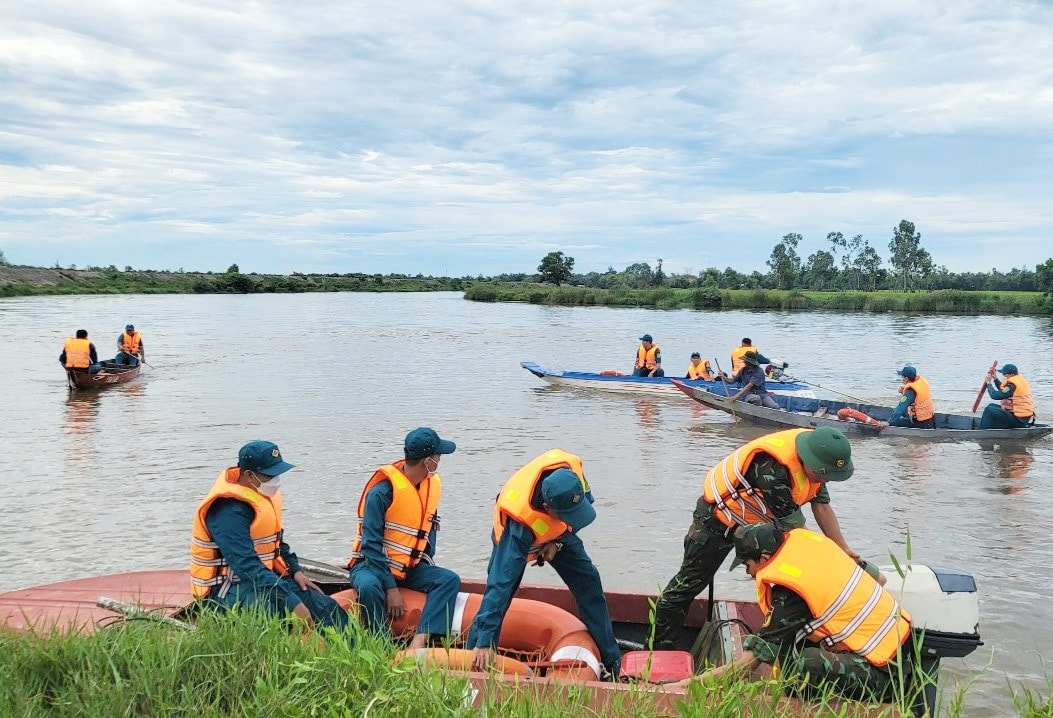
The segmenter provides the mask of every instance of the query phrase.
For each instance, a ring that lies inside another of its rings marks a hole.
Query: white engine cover
[[[906,577],[901,577],[894,567],[884,565],[880,569],[888,581],[884,587],[898,599],[901,605],[911,615],[913,628],[952,634],[972,635],[978,633],[979,615],[978,594],[973,576],[951,569],[933,568],[918,564],[905,566]]]

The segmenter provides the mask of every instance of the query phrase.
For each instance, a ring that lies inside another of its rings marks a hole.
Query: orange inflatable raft
[[[837,417],[842,420],[854,421],[871,425],[883,425],[884,423],[860,411],[847,407],[843,407],[837,411]]]

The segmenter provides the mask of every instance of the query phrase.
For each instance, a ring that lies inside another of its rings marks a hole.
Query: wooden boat
[[[565,371],[559,372],[549,370],[533,362],[523,361],[520,366],[551,385],[640,395],[661,396],[670,397],[677,395],[673,377],[639,377],[617,373],[612,371],[601,373]],[[808,385],[798,382],[776,382],[769,381],[766,386],[775,393],[791,395],[814,397],[814,393]],[[709,382],[701,380],[675,379],[688,386],[715,389],[723,391],[723,385],[720,381]],[[738,384],[728,384],[734,393],[738,388]]]
[[[102,369],[95,374],[84,371],[67,370],[67,376],[68,384],[71,389],[100,388],[111,385],[129,382],[138,376],[142,367],[141,363],[134,366],[119,365],[111,361],[100,362]]]
[[[775,409],[749,404],[741,400],[731,403],[723,391],[691,386],[675,379],[673,384],[683,393],[706,406],[734,414],[756,422],[782,427],[814,428],[824,426],[836,428],[847,434],[893,436],[929,440],[976,440],[997,442],[1034,440],[1053,432],[1053,424],[1035,424],[1026,428],[1004,429],[978,429],[979,417],[940,413],[934,415],[935,428],[928,429],[888,426],[887,422],[892,413],[891,407],[794,396],[776,395],[772,397],[781,408]],[[869,417],[872,421],[839,418],[838,413],[847,414],[857,413]]]
[[[684,653],[644,653],[655,595],[607,591],[608,606],[619,645],[639,660],[623,662],[623,675],[627,664],[642,668],[631,682],[614,683],[597,680],[598,672],[582,654],[563,651],[563,656],[519,655],[508,662],[521,665],[533,657],[556,674],[527,676],[520,670],[494,675],[457,669],[450,664],[446,668],[467,678],[473,684],[473,706],[482,707],[486,698],[524,691],[540,696],[565,694],[568,685],[589,692],[589,710],[623,706],[625,701],[647,701],[647,709],[657,715],[678,715],[677,702],[685,700],[685,691],[662,686],[660,680],[672,681],[693,670],[681,662],[671,664],[660,659],[688,655]],[[184,626],[192,600],[186,569],[137,572],[72,580],[0,594],[0,624],[13,631],[93,631],[128,614],[140,618],[148,614],[159,621]],[[706,600],[699,598],[690,606],[678,647],[716,666],[741,656],[743,638],[763,622],[755,602],[738,600]],[[510,609],[500,638],[504,647],[510,624],[536,621],[541,613],[562,614],[563,634],[582,635],[594,647],[577,614],[574,598],[567,588],[524,584],[513,599],[521,604],[518,611]],[[301,559],[301,568],[324,590],[346,606],[346,569]],[[830,707],[783,697],[779,715],[826,715]],[[395,635],[412,635],[424,599],[414,599],[403,589],[409,611],[393,628]],[[477,608],[486,581],[462,580],[458,611],[473,603]],[[966,655],[980,643],[976,632],[965,636],[955,635],[956,647],[942,655]],[[520,626],[520,635],[533,634],[535,643],[560,641],[545,627]],[[869,715],[888,707],[853,704],[859,708],[845,715]],[[471,621],[466,610],[463,618],[455,616],[455,628]],[[675,665],[679,668],[659,677],[662,665]],[[446,652],[443,648],[424,649],[431,657]],[[928,670],[938,671],[938,656]],[[771,708],[770,698],[763,705]]]

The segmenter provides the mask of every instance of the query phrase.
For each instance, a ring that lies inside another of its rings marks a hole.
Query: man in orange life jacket
[[[317,623],[343,630],[348,621],[346,612],[305,575],[284,537],[282,523],[281,475],[294,467],[283,460],[277,445],[266,441],[252,441],[240,448],[237,466],[222,470],[196,512],[191,545],[191,590],[196,599],[226,610],[237,605],[259,607],[270,613],[296,615],[312,626]]]
[[[641,344],[638,348],[636,360],[634,366],[633,376],[648,377],[664,377],[665,373],[661,366],[661,352],[659,347],[653,343],[653,338],[649,333],[640,337]]]
[[[995,377],[994,372],[989,372],[986,381],[987,392],[992,399],[999,400],[1000,404],[988,404],[981,417],[979,428],[1019,428],[1027,426],[1034,421],[1035,407],[1029,383],[1018,372],[1015,364],[1006,364],[999,370],[1004,376],[1004,381]]]
[[[59,357],[59,361],[68,371],[96,373],[100,371],[96,347],[88,338],[88,330],[78,329],[75,336],[65,340],[64,348]]]
[[[473,670],[486,670],[493,661],[502,623],[525,572],[528,561],[534,560],[536,565],[551,564],[573,595],[581,618],[601,653],[600,657],[581,655],[593,668],[604,677],[616,677],[620,668],[621,653],[616,641],[599,574],[577,533],[594,521],[596,514],[591,491],[585,478],[580,457],[555,448],[536,458],[520,469],[506,482],[496,500],[493,517],[493,547],[488,568],[487,583],[479,609],[470,629],[466,647],[473,650]]]
[[[899,391],[904,396],[894,409],[889,419],[889,425],[913,428],[935,428],[934,417],[934,405],[931,388],[927,380],[917,374],[917,370],[912,366],[907,365],[896,373],[902,377],[903,383]]]
[[[426,593],[426,601],[409,648],[424,648],[432,636],[445,637],[449,635],[460,583],[459,576],[451,570],[434,565],[440,519],[437,512],[441,491],[441,480],[437,472],[441,456],[455,452],[455,442],[441,439],[432,428],[420,427],[408,433],[404,442],[404,460],[380,467],[366,484],[358,505],[358,525],[349,562],[351,586],[356,589],[364,621],[370,629],[382,635],[390,635],[385,613],[393,619],[401,618],[406,609],[399,587]]]
[[[114,360],[115,364],[122,365],[137,366],[140,361],[140,357],[145,362],[145,347],[140,334],[132,324],[127,324],[124,332],[117,337],[117,346],[118,352]]]
[[[694,679],[682,680],[676,687],[685,688],[690,681],[732,672],[747,672],[760,663],[778,665],[781,671],[806,677],[805,694],[829,688],[842,695],[859,700],[894,700],[901,673],[908,678],[912,671],[913,646],[910,615],[900,608],[895,598],[874,579],[880,575],[874,567],[865,570],[830,539],[804,529],[781,530],[768,523],[755,524],[737,531],[734,540],[736,556],[731,568],[744,564],[749,575],[756,580],[758,601],[765,618],[761,627],[743,640],[743,653],[734,661],[709,670]]]
[[[690,602],[711,583],[718,568],[732,549],[736,528],[758,523],[773,522],[781,529],[801,528],[806,522],[800,507],[808,503],[820,530],[852,556],[859,559],[845,541],[826,486],[827,482],[847,480],[854,472],[850,445],[843,433],[828,427],[814,429],[791,429],[768,434],[746,444],[713,467],[706,475],[689,530],[685,538],[682,564],[676,576],[666,584],[656,605],[654,648],[664,650],[676,648]]]
[[[708,359],[702,359],[699,352],[693,352],[690,356],[690,364],[687,369],[686,378],[692,380],[697,380],[714,381],[714,376],[710,367],[710,363]]]

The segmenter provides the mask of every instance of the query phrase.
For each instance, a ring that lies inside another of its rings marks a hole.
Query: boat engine
[[[765,372],[767,378],[773,381],[789,381],[792,379],[786,374],[785,370],[789,367],[789,363],[781,359],[776,358],[771,360],[767,366]]]

